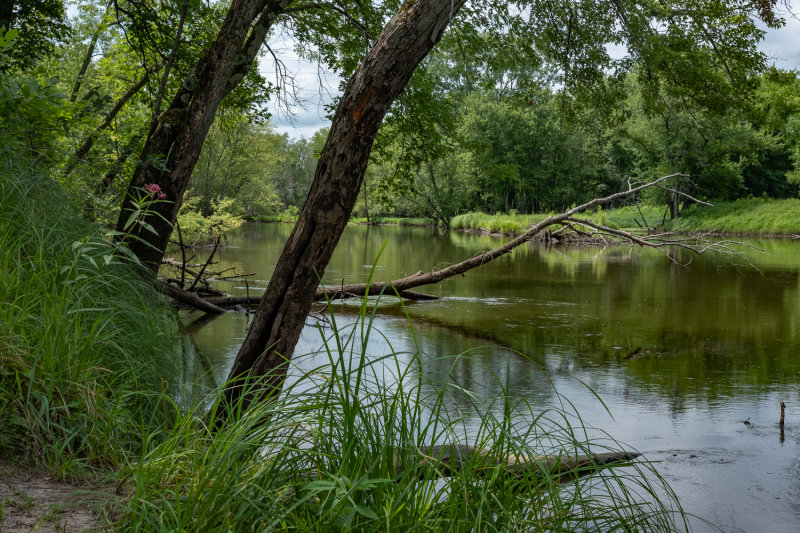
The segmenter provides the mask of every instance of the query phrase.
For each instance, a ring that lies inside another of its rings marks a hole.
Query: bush
[[[213,243],[218,237],[222,237],[228,231],[241,225],[245,221],[233,213],[236,200],[228,198],[218,198],[211,201],[211,214],[207,216],[203,215],[197,208],[199,197],[185,199],[182,205],[178,217],[178,221],[184,245],[189,246],[205,245]]]

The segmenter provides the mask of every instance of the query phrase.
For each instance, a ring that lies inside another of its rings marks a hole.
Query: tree
[[[216,40],[187,76],[167,108],[153,123],[140,159],[128,188],[117,224],[117,231],[134,236],[127,241],[132,252],[154,271],[158,269],[193,170],[206,136],[221,102],[238,85],[248,72],[266,36],[277,16],[290,4],[291,0],[233,0]],[[147,225],[128,226],[128,221],[136,208],[132,201],[137,191],[147,184],[157,184],[166,196],[166,201],[155,205],[146,222],[153,231],[149,231]]]
[[[317,286],[350,215],[360,189],[372,145],[384,115],[408,82],[419,63],[440,38],[465,0],[409,0],[389,22],[350,80],[337,108],[326,143],[321,155],[307,201],[281,255],[248,334],[236,358],[230,376],[240,377],[246,374],[265,379],[272,386],[279,386],[285,373],[285,361],[291,356],[314,298]],[[241,383],[234,380],[226,392],[226,399],[233,404],[241,400],[246,404],[253,399],[242,397]]]

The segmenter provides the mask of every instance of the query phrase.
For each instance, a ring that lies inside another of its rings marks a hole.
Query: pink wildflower
[[[165,199],[167,195],[163,192],[158,184],[154,184],[146,184],[142,187],[151,195],[158,199]]]

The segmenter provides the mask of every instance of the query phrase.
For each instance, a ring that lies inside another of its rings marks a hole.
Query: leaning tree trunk
[[[349,82],[337,109],[328,138],[317,165],[315,176],[303,210],[282,252],[253,322],[231,370],[230,377],[237,378],[248,374],[263,381],[267,391],[279,388],[285,375],[285,363],[291,356],[313,302],[316,289],[353,208],[362,183],[373,141],[383,118],[394,100],[404,88],[417,66],[442,35],[453,16],[466,0],[408,0],[386,26]],[[244,409],[253,398],[249,395],[243,398],[240,381],[234,379],[226,391],[226,397],[231,404],[240,400]]]
[[[137,190],[148,184],[157,184],[166,196],[165,201],[154,203],[145,221],[155,232],[146,230],[140,225],[128,229],[128,246],[139,259],[153,270],[157,271],[165,250],[190,177],[213,119],[221,101],[244,78],[275,19],[293,0],[233,0],[219,33],[209,51],[190,72],[165,112],[154,122],[126,195],[117,224],[117,231],[123,233],[128,219],[136,208],[131,199],[137,195]]]

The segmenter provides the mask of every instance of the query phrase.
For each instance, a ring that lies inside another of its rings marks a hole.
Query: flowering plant
[[[162,200],[166,198],[166,194],[162,191],[159,185],[151,183],[152,184],[144,184],[143,188],[149,195],[156,199]]]

